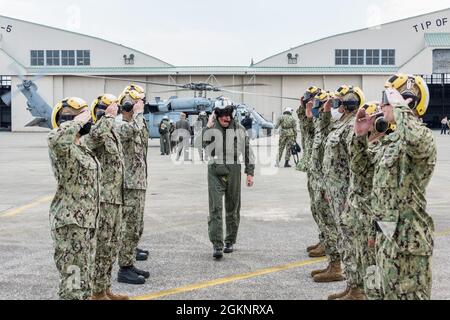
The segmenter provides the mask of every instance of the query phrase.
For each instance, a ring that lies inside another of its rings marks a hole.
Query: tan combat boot
[[[348,293],[344,296],[340,298],[337,299],[340,300],[367,300],[367,298],[363,289],[356,287],[358,288],[351,288]]]
[[[314,278],[314,276],[315,276],[319,274],[324,273],[328,271],[330,267],[330,263],[326,269],[321,269],[312,271],[311,273],[311,277]]]
[[[107,300],[111,300],[107,295],[105,291],[101,291],[103,292],[95,293],[91,296],[90,300],[99,301]]]
[[[345,278],[342,273],[341,265],[340,261],[332,261],[334,262],[330,262],[329,268],[325,272],[317,274],[314,277],[314,281],[319,283],[323,283],[336,282],[345,280]]]
[[[127,295],[123,295],[113,294],[109,288],[106,293],[107,297],[111,300],[130,300],[130,299]]]
[[[313,250],[317,249],[321,244],[320,242],[318,243],[315,245],[313,245],[306,248],[308,249],[306,249],[308,253]]]
[[[325,251],[325,247],[321,244],[315,249],[310,251],[309,253],[309,257],[314,258],[324,257],[326,256]]]
[[[328,297],[328,300],[337,300],[344,297],[345,296],[349,293],[351,289],[349,285],[347,285],[347,289],[346,287],[345,291],[335,294],[333,294]]]

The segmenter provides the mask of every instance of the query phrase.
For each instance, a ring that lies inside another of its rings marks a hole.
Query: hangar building
[[[118,95],[126,84],[119,80],[87,78],[78,75],[89,75],[119,77],[167,83],[209,82],[216,85],[242,85],[234,90],[280,96],[299,97],[306,87],[314,85],[333,91],[343,83],[360,86],[364,91],[368,100],[379,100],[386,78],[397,72],[411,73],[424,76],[430,87],[431,95],[431,109],[424,120],[431,126],[438,126],[443,115],[450,115],[450,8],[443,10],[360,30],[332,36],[292,48],[248,66],[174,66],[150,55],[106,40],[21,20],[0,16],[0,96],[11,92],[11,103],[0,102],[0,128],[4,130],[21,131],[36,131],[45,129],[24,127],[32,118],[26,108],[26,98],[15,89],[24,77],[33,80],[38,86],[40,95],[52,106],[66,96],[80,96],[89,102],[102,93],[106,92]],[[293,101],[242,94],[228,94],[233,100],[253,106],[268,119],[275,120],[285,106],[297,107]],[[147,84],[146,89],[150,99],[157,97],[164,99],[177,94],[182,97],[192,96],[192,92],[180,93],[173,92],[157,93],[168,88]],[[253,83],[264,83],[268,86],[252,86]]]

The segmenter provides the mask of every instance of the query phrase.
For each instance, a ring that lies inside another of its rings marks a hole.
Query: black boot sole
[[[136,258],[137,261],[146,261],[148,260],[148,256],[145,256],[145,257],[141,255],[137,255]]]
[[[141,285],[145,284],[145,279],[131,280],[118,276],[118,282],[120,283],[136,285]]]

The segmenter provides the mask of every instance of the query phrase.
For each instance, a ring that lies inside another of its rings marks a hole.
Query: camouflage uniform
[[[275,129],[281,128],[280,138],[279,143],[279,150],[278,161],[281,161],[284,149],[286,149],[285,158],[286,161],[289,161],[291,156],[291,146],[295,143],[296,139],[296,122],[293,116],[288,114],[283,114],[278,120]]]
[[[318,225],[320,232],[320,239],[325,248],[326,253],[331,262],[340,261],[340,256],[337,244],[338,234],[328,198],[326,196],[326,184],[324,180],[324,172],[323,167],[325,142],[329,132],[334,125],[331,121],[331,112],[321,113],[319,118],[314,120],[314,133],[313,142],[311,148],[311,152],[308,175],[308,181],[310,192],[312,192],[311,201],[312,211],[314,219]]]
[[[308,171],[310,159],[313,140],[314,132],[314,124],[313,120],[306,117],[306,108],[301,105],[297,111],[298,118],[300,123],[301,141],[301,146],[303,151],[303,155],[298,164],[296,169],[302,172],[306,172]]]
[[[380,150],[387,141],[384,136],[381,140],[377,140],[367,145],[367,153],[364,153],[367,157],[363,167],[360,163],[361,153],[360,148],[365,149],[366,145],[359,143],[359,139],[354,135],[350,149],[350,182],[348,200],[350,208],[350,216],[354,231],[354,243],[356,263],[356,285],[360,288],[364,287],[367,298],[371,300],[377,300],[381,298],[381,292],[378,290],[371,290],[369,283],[371,279],[366,278],[367,271],[371,266],[375,265],[375,248],[370,248],[368,244],[369,240],[375,240],[376,234],[373,215],[370,204],[373,181],[374,170],[380,154]]]
[[[123,154],[122,145],[118,134],[115,127],[116,125],[115,118],[105,114],[92,129],[89,135],[83,137],[84,142],[90,150],[92,150],[101,164],[102,170],[100,205],[100,211],[97,226],[97,248],[95,256],[95,265],[93,275],[93,295],[109,290],[111,286],[111,272],[117,256],[122,215],[124,172]]]
[[[56,193],[50,207],[50,226],[55,248],[54,258],[60,277],[59,296],[63,299],[71,299],[82,300],[91,297],[91,274],[95,251],[95,236],[96,221],[99,209],[100,177],[100,165],[94,155],[85,146],[75,144],[76,137],[83,125],[79,122],[71,121],[62,124],[59,129],[52,130],[48,136],[49,153],[54,175],[58,184]]]
[[[171,151],[171,140],[170,136],[171,134],[170,130],[172,126],[169,120],[163,120],[160,124],[159,128],[160,138],[160,150],[162,154],[164,154],[169,155]]]
[[[371,268],[367,275],[374,278],[373,284],[381,290],[384,299],[394,300],[431,299],[431,259],[434,242],[433,238],[434,226],[433,220],[426,211],[425,191],[433,173],[436,162],[436,145],[432,131],[427,128],[414,116],[409,107],[405,106],[398,106],[393,109],[397,126],[396,131],[387,137],[388,141],[380,150],[381,154],[375,168],[371,201],[371,207],[377,222],[378,230],[376,238],[376,268]],[[361,157],[359,162],[362,167],[367,155]],[[361,143],[367,145],[366,139],[360,139]]]
[[[224,244],[235,244],[237,237],[240,220],[241,196],[241,163],[243,158],[245,165],[245,174],[253,176],[255,167],[252,152],[250,148],[249,138],[244,128],[235,120],[230,123],[230,127],[226,129],[221,126],[216,119],[215,124],[212,129],[205,128],[201,133],[195,137],[195,144],[205,146],[206,152],[211,158],[208,165],[209,214],[208,223],[209,237],[215,249],[223,249]],[[226,226],[226,236],[224,241],[223,234],[223,199],[225,196]]]
[[[149,136],[146,122],[142,114],[133,115],[133,119],[129,122],[124,121],[118,129],[119,134],[122,142],[123,148],[125,168],[125,178],[121,238],[121,247],[119,253],[119,263],[120,267],[126,267],[131,266],[135,263],[136,249],[143,233],[144,221],[145,198],[147,186],[147,162],[148,142]]]
[[[348,284],[351,288],[356,288],[358,282],[356,270],[356,253],[353,244],[355,234],[353,226],[354,220],[352,217],[348,199],[350,179],[350,147],[354,132],[353,128],[355,120],[355,115],[349,114],[335,124],[326,141],[324,152],[323,173],[325,178],[326,188],[326,195],[329,200],[332,213],[338,233],[338,248],[344,267],[344,272],[346,276]]]

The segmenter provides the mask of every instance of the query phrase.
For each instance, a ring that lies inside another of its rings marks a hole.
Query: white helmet
[[[163,117],[163,120],[169,120],[169,115],[168,117],[167,115]]]
[[[234,107],[234,103],[230,99],[222,97],[216,100],[215,103],[214,109],[224,109],[227,107]]]
[[[206,116],[207,115],[206,111],[202,111],[198,114],[201,116]]]
[[[294,109],[289,107],[286,107],[284,111],[284,113],[290,113],[292,115],[294,113]]]

